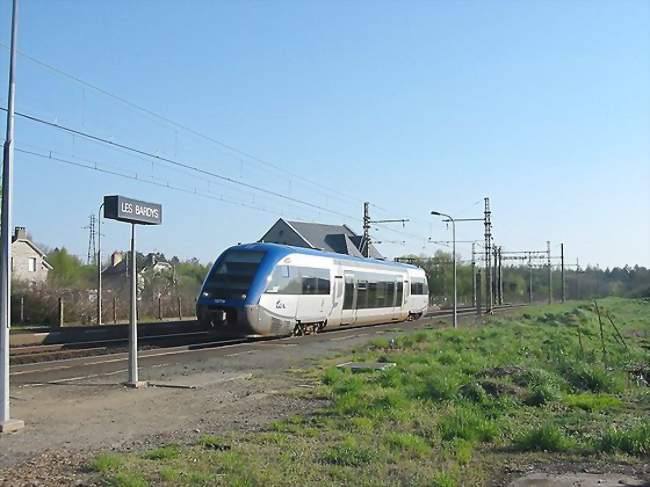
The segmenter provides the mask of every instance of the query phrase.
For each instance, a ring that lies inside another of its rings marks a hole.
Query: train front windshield
[[[208,293],[210,297],[224,299],[245,299],[251,284],[258,270],[260,263],[266,252],[252,251],[231,250],[226,252],[221,260],[211,272],[204,286],[204,293]]]

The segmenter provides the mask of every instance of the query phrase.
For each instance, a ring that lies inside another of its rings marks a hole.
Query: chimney
[[[112,267],[116,267],[120,262],[122,262],[124,256],[123,252],[120,251],[116,251],[112,253],[111,258],[111,263]]]
[[[20,239],[27,239],[27,235],[26,228],[21,226],[16,226],[15,229],[14,237],[14,241]]]

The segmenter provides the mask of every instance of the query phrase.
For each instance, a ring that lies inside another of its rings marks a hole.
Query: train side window
[[[302,294],[330,294],[330,273],[328,269],[301,267],[300,270],[302,277]]]
[[[271,275],[265,293],[283,294],[302,294],[302,289],[301,276],[298,268],[287,266],[276,266]]]
[[[396,284],[396,306],[401,307],[403,302],[403,283],[400,279]]]
[[[389,281],[385,283],[386,287],[386,302],[385,306],[390,307],[394,307],[395,305],[395,282],[393,281]]]
[[[356,309],[363,309],[368,307],[368,285],[367,281],[363,280],[359,280],[357,283],[357,296]]]

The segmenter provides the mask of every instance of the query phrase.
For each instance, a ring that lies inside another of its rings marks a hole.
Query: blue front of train
[[[266,335],[271,333],[270,321],[259,305],[260,298],[266,288],[268,279],[277,263],[292,251],[289,247],[273,244],[256,243],[235,246],[226,250],[217,260],[206,277],[197,301],[197,318],[207,326],[216,327],[229,334],[241,335],[252,334]]]

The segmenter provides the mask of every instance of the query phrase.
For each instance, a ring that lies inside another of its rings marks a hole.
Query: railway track
[[[125,353],[128,349],[128,338],[117,338],[116,339],[79,341],[56,344],[13,347],[10,352],[10,364],[15,365],[30,364],[70,359]],[[240,343],[270,341],[283,337],[253,337],[229,338],[220,337],[214,332],[205,330],[159,334],[139,337],[139,351],[145,351],[159,349],[179,350],[216,347]],[[421,319],[451,316],[452,312],[449,308],[427,312]],[[471,306],[458,307],[458,315],[475,314],[475,308]],[[366,328],[376,326],[376,324],[347,326],[342,329]],[[513,304],[494,307],[496,311],[513,307]],[[331,330],[324,329],[321,333],[328,333],[343,328],[336,328]]]

